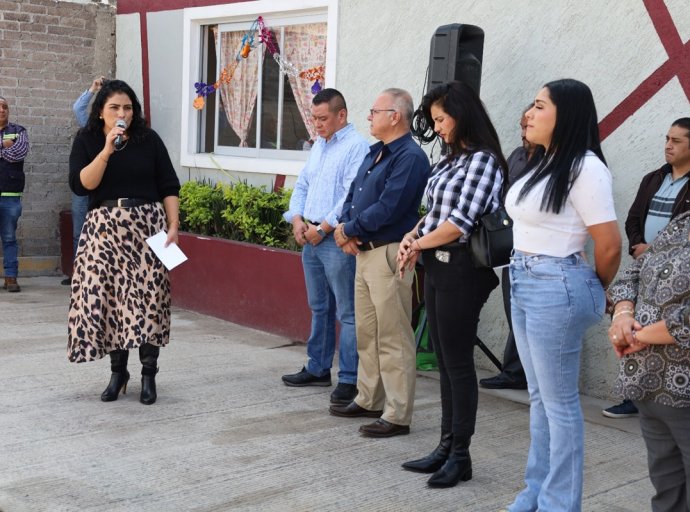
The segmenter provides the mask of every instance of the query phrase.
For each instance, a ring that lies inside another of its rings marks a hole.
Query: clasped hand
[[[643,326],[635,320],[633,316],[625,315],[621,315],[621,317],[614,319],[608,331],[608,335],[616,354],[619,358],[624,356],[644,349],[648,346],[637,339],[637,333],[643,329]]]
[[[411,271],[413,270],[419,255],[419,251],[414,249],[412,247],[416,240],[410,233],[407,233],[400,243],[396,259],[398,266],[398,271],[401,279],[403,278],[405,271]]]

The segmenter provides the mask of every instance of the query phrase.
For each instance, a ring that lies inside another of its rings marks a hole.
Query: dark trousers
[[[690,495],[687,491],[690,487],[690,408],[676,408],[649,401],[634,401],[640,413],[640,426],[647,449],[650,479],[657,493],[651,500],[651,508],[653,512],[684,512],[690,509]]]
[[[438,360],[440,379],[442,414],[442,432],[452,432],[455,439],[469,443],[475,429],[478,393],[474,359],[474,349],[480,312],[491,292],[498,284],[498,278],[492,269],[475,269],[465,246],[450,248],[450,261],[446,264],[435,257],[436,250],[426,250],[423,254],[425,273],[425,300],[429,332]]]
[[[511,381],[526,382],[526,377],[519,356],[512,328],[511,307],[511,298],[509,267],[503,267],[502,272],[501,283],[504,309],[509,328],[509,333],[507,338],[503,356],[502,373],[506,375]]]

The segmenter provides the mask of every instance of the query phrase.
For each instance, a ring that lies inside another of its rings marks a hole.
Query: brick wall
[[[26,0],[14,1],[0,0],[0,94],[8,99],[11,121],[22,125],[28,129],[31,148],[25,163],[26,187],[23,202],[23,212],[18,231],[20,250],[20,275],[58,274],[60,250],[58,227],[59,212],[70,207],[71,194],[67,182],[69,153],[72,139],[77,127],[72,111],[72,104],[97,75],[114,76],[115,58],[115,7],[102,2],[79,2],[44,0]]]

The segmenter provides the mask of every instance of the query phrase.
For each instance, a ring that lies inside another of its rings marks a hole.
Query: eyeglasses
[[[370,109],[370,115],[373,116],[378,113],[383,112],[396,112],[396,110],[394,109]]]

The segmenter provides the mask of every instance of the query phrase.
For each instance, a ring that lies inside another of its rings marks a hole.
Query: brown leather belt
[[[375,240],[374,241],[364,242],[357,247],[361,251],[366,251],[375,249],[395,242],[391,241]]]

